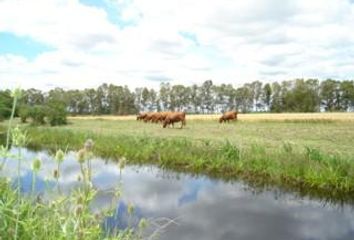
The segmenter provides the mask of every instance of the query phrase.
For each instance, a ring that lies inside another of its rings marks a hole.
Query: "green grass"
[[[143,163],[154,164],[180,171],[207,174],[211,176],[226,178],[242,178],[252,183],[269,184],[331,197],[347,198],[354,199],[354,124],[349,121],[321,121],[317,119],[313,121],[308,120],[294,121],[241,121],[229,124],[222,124],[209,120],[193,120],[187,121],[187,128],[183,129],[174,128],[164,129],[158,124],[150,124],[129,120],[119,120],[115,121],[102,119],[80,120],[73,119],[69,125],[58,127],[48,127],[28,128],[31,137],[29,145],[33,148],[50,148],[54,150],[67,147],[74,149],[78,149],[86,138],[93,138],[96,143],[95,151],[99,156],[117,159],[123,156],[133,163]]]
[[[50,203],[42,202],[39,198],[35,199],[27,197],[18,197],[17,191],[14,191],[10,184],[2,179],[0,179],[0,233],[1,239],[15,239],[15,237],[22,240],[41,239],[41,240],[74,239],[90,240],[105,239],[127,240],[134,239],[134,234],[131,230],[121,231],[113,236],[115,237],[107,236],[102,227],[102,223],[105,215],[93,214],[89,209],[89,203],[80,203],[78,202],[82,193],[73,194],[69,197],[60,197]]]
[[[227,140],[236,145],[242,147],[249,147],[255,143],[269,149],[277,150],[285,142],[295,143],[295,147],[302,149],[306,146],[310,146],[330,154],[342,153],[349,156],[354,154],[354,122],[321,121],[317,120],[312,121],[308,120],[304,120],[291,122],[284,121],[272,122],[240,122],[229,124],[218,124],[217,122],[205,120],[187,120],[187,124],[186,129],[162,129],[161,125],[157,124],[145,124],[141,122],[131,121],[85,120],[71,120],[72,123],[59,129],[69,129],[78,132],[92,132],[96,134],[107,136],[122,135],[146,137],[175,138],[186,138],[193,141],[202,141],[223,142]]]
[[[208,121],[189,121],[186,129],[162,129],[160,125],[140,123],[133,121],[78,120],[67,126],[63,127],[49,128],[45,127],[28,129],[31,136],[30,146],[56,149],[62,147],[78,148],[86,138],[93,138],[95,142],[95,153],[103,157],[118,159],[123,156],[131,163],[154,164],[175,170],[206,174],[217,177],[227,178],[241,178],[253,183],[270,184],[332,198],[349,199],[354,200],[354,159],[353,150],[354,128],[351,124],[332,122],[321,123],[255,122],[241,122],[223,125]]]

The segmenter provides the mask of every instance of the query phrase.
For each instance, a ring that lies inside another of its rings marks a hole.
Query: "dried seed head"
[[[54,169],[53,175],[55,179],[58,179],[59,177],[59,173],[57,169],[55,171]]]
[[[34,172],[38,172],[40,170],[41,166],[41,159],[37,157],[32,163],[32,169]]]
[[[92,139],[87,139],[84,145],[85,150],[87,151],[91,151],[94,145],[94,143]]]
[[[126,158],[124,157],[120,159],[119,162],[118,167],[119,165],[119,169],[124,169],[124,168],[126,164]]]
[[[130,205],[129,203],[128,208],[127,210],[129,215],[132,215],[134,211],[134,207],[131,203]]]
[[[82,205],[78,205],[75,210],[75,212],[76,216],[80,216],[82,214],[83,210],[83,206]]]
[[[83,163],[85,161],[85,157],[86,153],[85,149],[80,149],[77,153],[77,161],[78,159],[79,163]]]
[[[80,194],[77,199],[77,203],[78,205],[83,204],[84,200],[82,196]]]
[[[23,147],[24,147],[26,143],[26,139],[27,137],[25,132],[23,132],[17,125],[12,131],[12,141],[14,146]]]
[[[58,150],[57,151],[55,156],[55,160],[59,163],[63,162],[65,155],[65,153],[60,149]]]
[[[139,223],[138,227],[139,225],[139,229],[141,229],[141,230],[146,228],[148,226],[148,222],[145,218],[141,218],[143,219],[140,219]]]

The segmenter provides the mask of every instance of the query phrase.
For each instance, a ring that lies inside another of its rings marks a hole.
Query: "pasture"
[[[187,115],[187,125],[185,129],[179,130],[180,123],[176,123],[175,128],[162,129],[161,124],[157,124],[138,122],[135,116],[99,116],[95,117],[89,116],[69,117],[70,124],[62,128],[83,132],[92,131],[101,135],[121,135],[142,136],[168,138],[186,138],[190,140],[201,141],[222,142],[227,140],[238,146],[249,147],[255,144],[263,146],[270,149],[277,149],[284,144],[292,144],[296,147],[302,148],[305,146],[309,146],[317,148],[328,153],[354,154],[354,113],[329,113],[293,114],[288,113],[284,114],[239,114],[239,120],[236,122],[219,124],[218,119],[220,115]]]
[[[52,127],[47,126],[33,127],[26,125],[30,136],[29,147],[36,148],[47,148],[55,150],[61,148],[78,149],[86,138],[92,138],[95,142],[95,153],[99,156],[108,158],[119,159],[125,156],[129,163],[152,164],[180,171],[205,174],[221,178],[243,178],[255,183],[270,184],[328,196],[354,199],[354,113],[340,113],[330,114],[239,114],[239,120],[234,122],[219,124],[218,120],[219,115],[187,115],[187,124],[184,129],[179,129],[180,123],[176,123],[174,128],[162,128],[162,124],[138,122],[135,116],[113,117],[100,116],[96,117],[70,117],[68,126]]]

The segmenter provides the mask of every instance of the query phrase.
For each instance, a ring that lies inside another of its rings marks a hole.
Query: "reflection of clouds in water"
[[[107,225],[112,226],[117,225],[121,227],[127,226],[128,220],[127,206],[130,202],[135,208],[135,213],[131,223],[136,224],[141,217],[151,218],[166,217],[173,219],[178,218],[179,225],[170,225],[162,235],[161,239],[177,240],[190,239],[215,240],[220,239],[344,239],[351,239],[354,234],[354,217],[353,210],[348,206],[338,209],[332,205],[282,192],[276,189],[256,193],[240,182],[228,183],[212,180],[205,177],[194,177],[162,170],[154,167],[127,166],[122,172],[122,178],[117,164],[94,159],[92,163],[94,186],[100,191],[91,208],[97,210],[110,206],[113,194],[106,191],[115,189],[122,182],[123,197],[114,204],[117,213],[111,218],[107,218]],[[77,179],[80,169],[74,153],[69,153],[61,168],[60,186],[64,192],[68,192],[78,184]],[[51,179],[51,183],[55,183],[52,174],[56,166],[55,160],[43,153],[42,158],[42,168],[38,175],[38,190],[43,191],[45,179]],[[26,191],[31,184],[31,161],[38,154],[24,150],[25,159],[21,173]],[[7,169],[3,174],[9,177],[17,176],[17,162],[9,159]]]

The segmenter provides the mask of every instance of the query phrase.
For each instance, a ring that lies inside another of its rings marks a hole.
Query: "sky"
[[[216,84],[230,83],[236,86],[256,80],[267,82],[304,78],[334,79],[354,79],[354,0],[207,0],[47,0],[0,0],[0,89],[17,87],[47,90],[56,87],[67,89],[97,88],[101,83],[112,83],[118,85],[126,85],[132,89],[139,87],[157,88],[163,82],[188,85],[199,84],[210,79]]]

